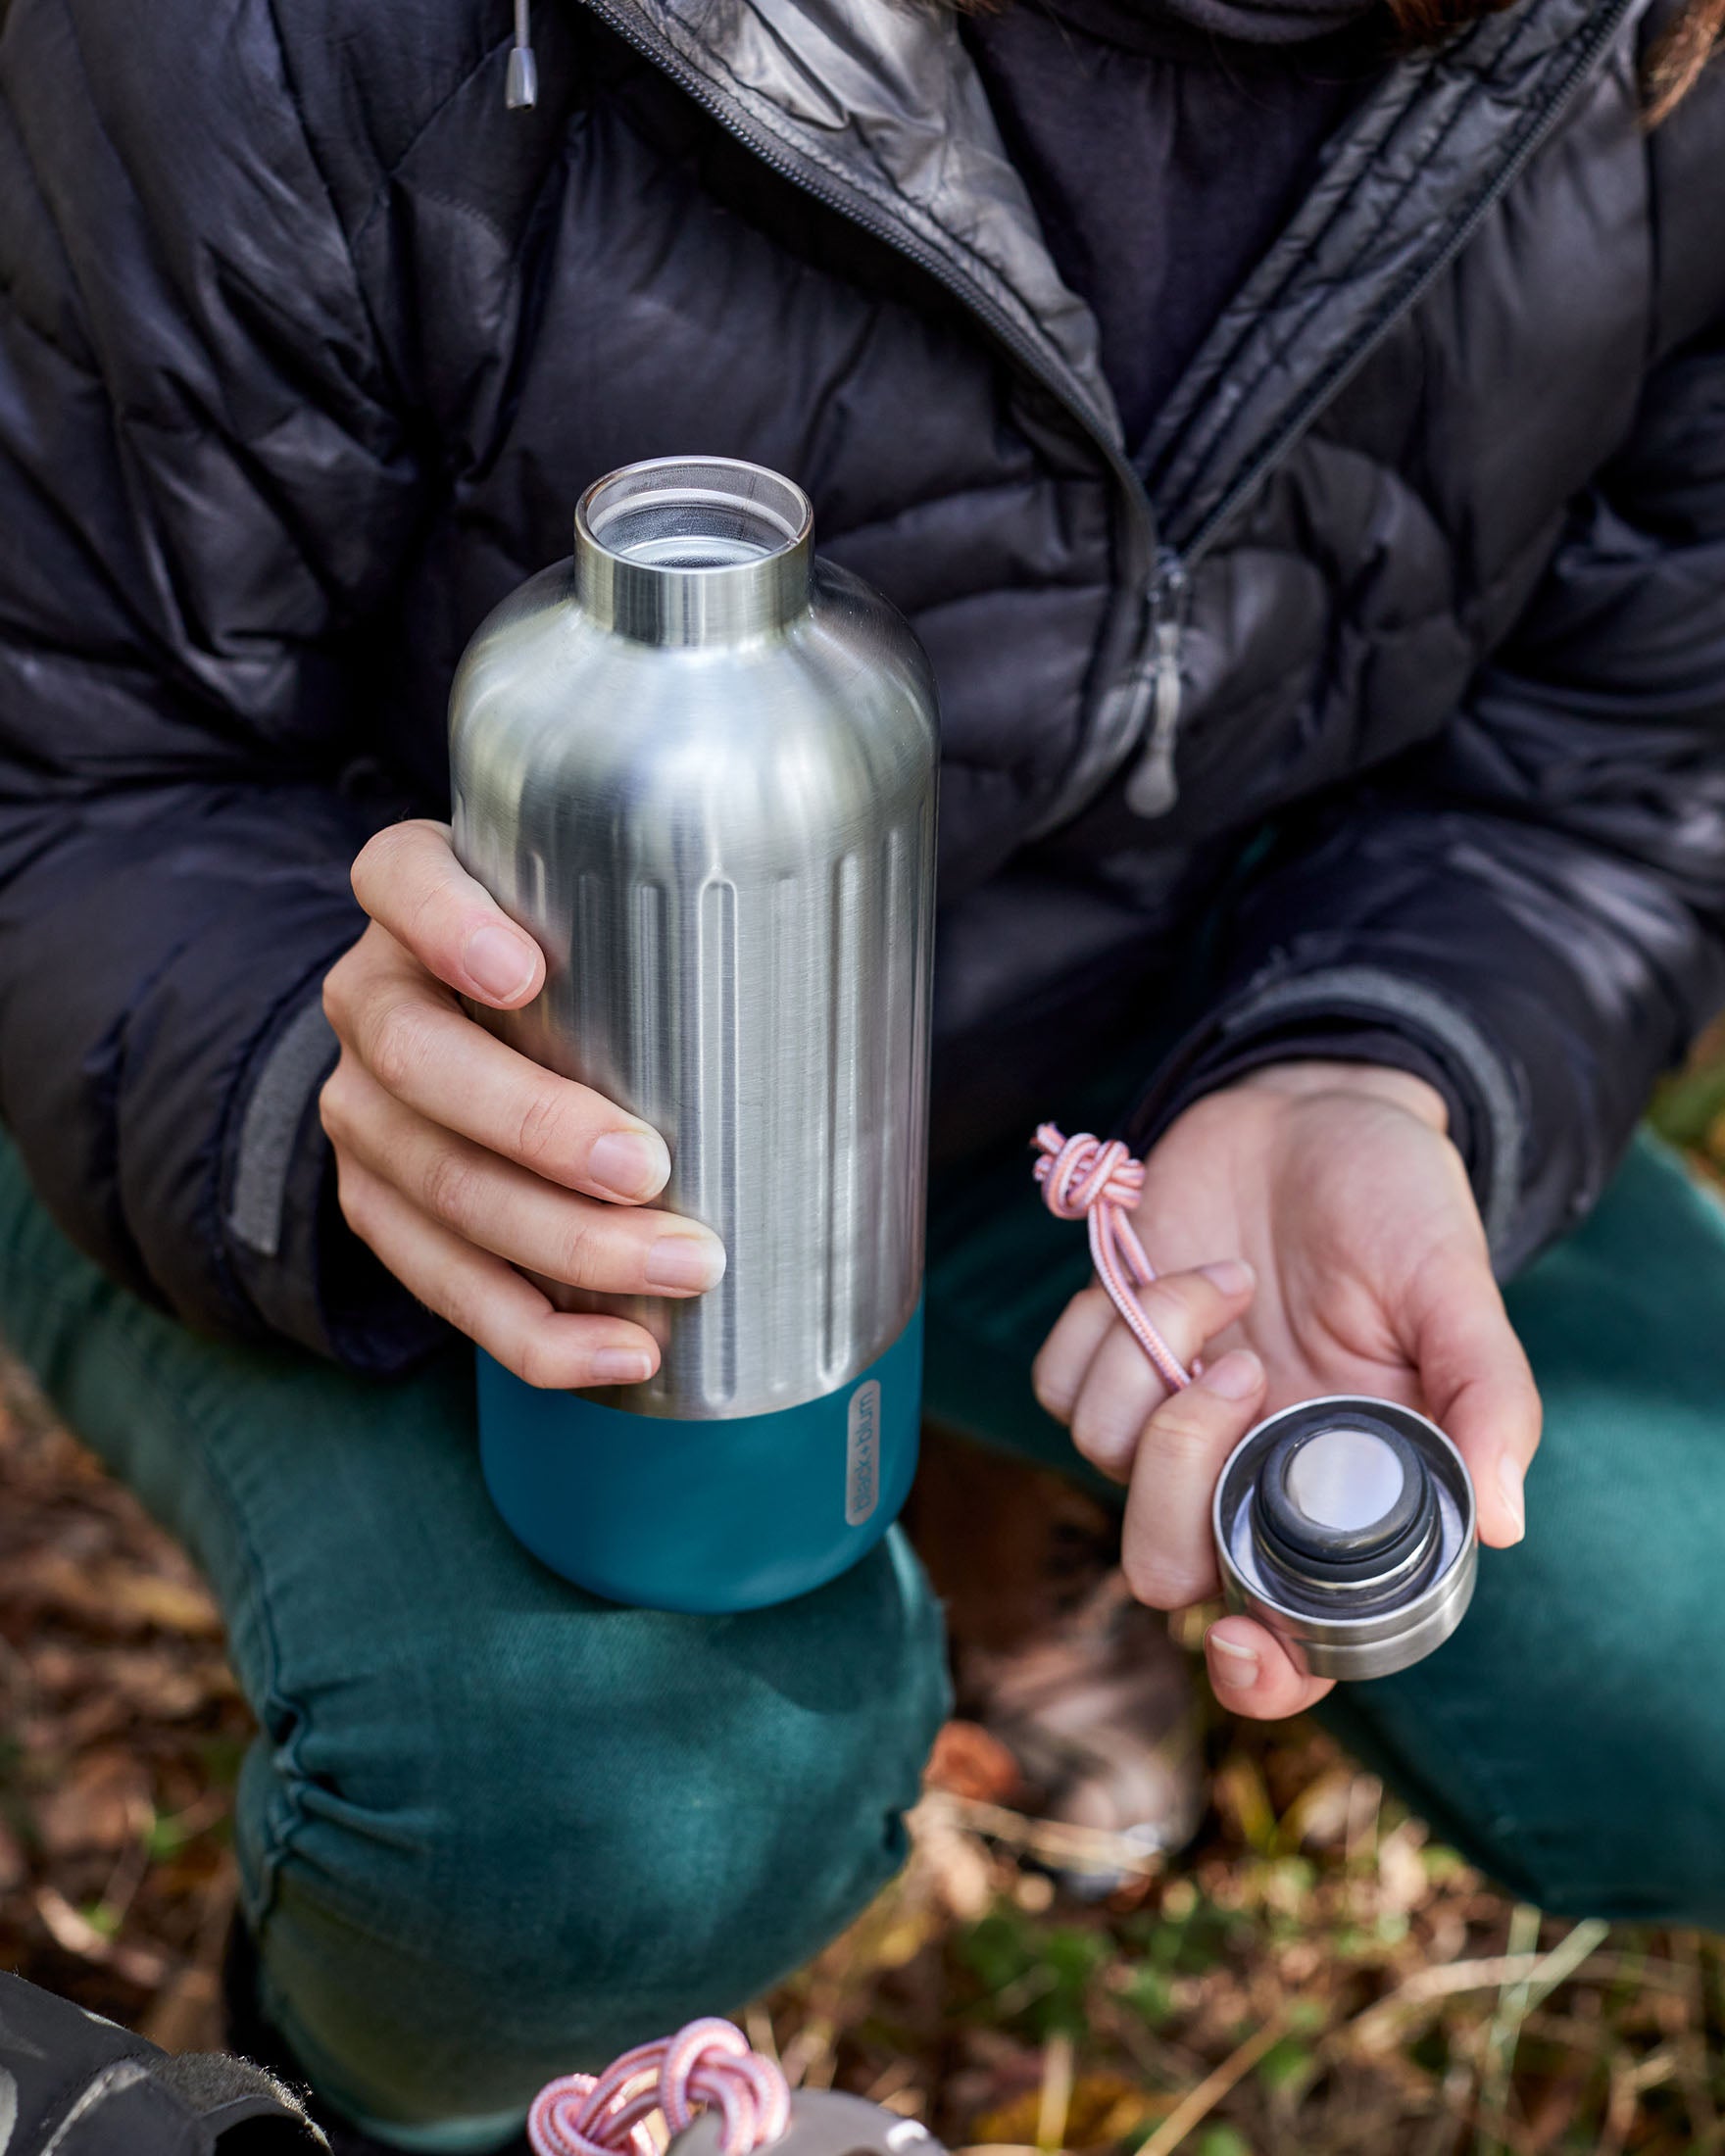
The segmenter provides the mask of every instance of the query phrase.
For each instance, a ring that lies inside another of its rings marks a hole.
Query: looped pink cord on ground
[[[672,2135],[685,2130],[700,2107],[717,2107],[723,2120],[722,2156],[745,2156],[783,2135],[789,2124],[790,2094],[783,2074],[774,2063],[754,2051],[734,2025],[715,2017],[695,2021],[674,2035],[642,2044],[623,2054],[600,2076],[570,2075],[554,2080],[539,2092],[528,2114],[527,2134],[536,2156],[656,2156],[656,2146],[643,2122],[661,2111]]]
[[[1191,1377],[1145,1314],[1133,1288],[1150,1286],[1157,1277],[1129,1216],[1143,1194],[1145,1168],[1120,1140],[1100,1141],[1091,1133],[1079,1133],[1067,1140],[1055,1125],[1045,1123],[1038,1128],[1033,1142],[1039,1153],[1033,1170],[1049,1211],[1061,1220],[1086,1219],[1095,1270],[1121,1318],[1157,1371],[1174,1391],[1189,1385]]]

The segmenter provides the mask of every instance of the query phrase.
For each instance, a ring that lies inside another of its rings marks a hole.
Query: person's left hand
[[[1460,1156],[1446,1135],[1442,1097],[1417,1077],[1377,1066],[1309,1062],[1269,1067],[1201,1101],[1179,1117],[1151,1153],[1134,1224],[1160,1278],[1140,1296],[1147,1313],[1184,1364],[1206,1356],[1204,1377],[1172,1397],[1096,1283],[1072,1299],[1044,1346],[1033,1373],[1037,1396],[1095,1467],[1129,1485],[1122,1560],[1129,1584],[1144,1602],[1169,1610],[1204,1599],[1218,1588],[1208,1517],[1215,1478],[1233,1446],[1264,1414],[1325,1394],[1363,1394],[1402,1402],[1429,1415],[1458,1445],[1475,1483],[1482,1541],[1504,1547],[1523,1534],[1522,1477],[1540,1439],[1540,1396],[1491,1272],[1486,1240]],[[1274,1718],[1304,1710],[1330,1688],[1305,1674],[1267,1628],[1236,1615],[1212,1625],[1205,1642],[1211,1683],[1224,1706],[1246,1715]]]

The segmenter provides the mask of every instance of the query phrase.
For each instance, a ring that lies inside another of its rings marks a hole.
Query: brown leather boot
[[[1107,1505],[1062,1478],[936,1431],[930,1434],[907,1524],[948,1611],[959,1713],[982,1725],[1010,1750],[1020,1780],[1010,1801],[1045,1818],[1116,1836],[1136,1854],[1174,1853],[1191,1841],[1203,1815],[1206,1788],[1191,1661],[1168,1638],[1164,1619],[1134,1601],[1118,1569],[1118,1520]],[[1061,1872],[1068,1888],[1091,1893],[1110,1891],[1125,1875],[1105,1869]]]

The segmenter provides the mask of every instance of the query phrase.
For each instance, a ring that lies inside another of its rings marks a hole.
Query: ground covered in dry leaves
[[[1164,1872],[1126,1851],[1062,1838],[1011,1810],[989,1739],[955,1724],[937,1753],[909,1873],[820,1962],[744,2018],[756,2042],[775,2047],[795,2080],[853,2088],[925,2121],[953,2147],[997,2156],[1097,2148],[1154,2156],[1447,2156],[1459,2151],[1699,2152],[1725,2147],[1725,1942],[1701,1935],[1547,1921],[1494,1892],[1307,1724],[1257,1731],[1218,1722],[1210,1734],[1212,1808],[1196,1850]],[[0,1963],[134,2026],[172,2049],[218,2045],[220,1954],[234,1897],[228,1795],[250,1725],[223,1659],[217,1617],[187,1564],[14,1380],[0,1415]],[[1680,1083],[1663,1103],[1665,1126],[1699,1152],[1725,1160],[1725,1061]],[[1118,1862],[1130,1883],[1096,1903],[1055,1886],[1074,1860]]]

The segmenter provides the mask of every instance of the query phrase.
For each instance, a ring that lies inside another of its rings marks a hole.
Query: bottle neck
[[[575,580],[580,607],[601,626],[639,642],[662,646],[722,645],[783,628],[809,605],[813,519],[811,506],[799,487],[764,467],[734,460],[676,458],[629,466],[598,481],[583,495],[575,515]]]

